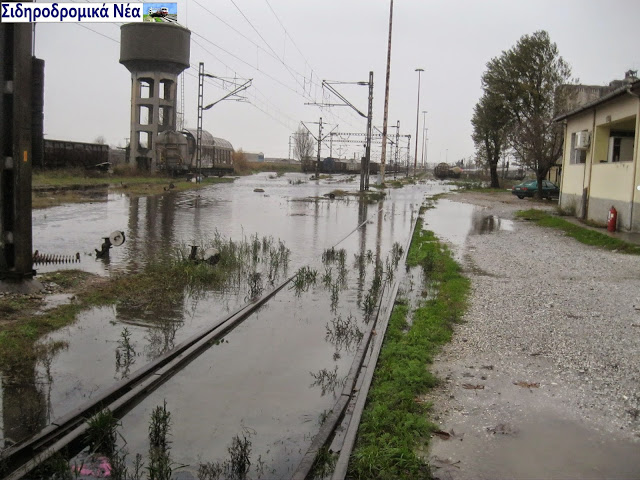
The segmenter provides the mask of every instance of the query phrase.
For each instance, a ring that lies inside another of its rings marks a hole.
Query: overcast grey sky
[[[206,71],[217,75],[253,78],[253,87],[246,92],[250,103],[223,102],[204,113],[204,128],[216,136],[228,139],[237,148],[279,157],[287,157],[289,137],[301,121],[317,121],[319,117],[342,132],[364,132],[365,122],[347,108],[322,109],[304,104],[312,100],[322,101],[321,80],[367,81],[370,69],[374,71],[374,126],[382,126],[389,6],[389,0],[182,0],[178,2],[179,22],[192,30],[191,67],[184,76],[186,126],[196,126],[198,62],[204,61]],[[402,134],[416,135],[417,66],[423,68],[420,110],[427,110],[428,162],[453,161],[474,154],[470,122],[473,108],[481,94],[480,79],[487,61],[513,46],[522,35],[546,29],[582,84],[606,84],[629,69],[640,69],[640,2],[636,0],[483,0],[433,1],[421,0],[395,0],[394,11],[389,114],[390,126],[400,120]],[[102,134],[111,145],[123,145],[129,134],[130,102],[130,74],[119,62],[119,25],[113,24],[38,24],[36,35],[36,55],[45,60],[45,138],[91,141]],[[341,91],[365,113],[367,88],[350,85]],[[205,86],[205,104],[219,99],[225,91],[209,82]],[[361,154],[357,145],[343,151],[345,155]]]

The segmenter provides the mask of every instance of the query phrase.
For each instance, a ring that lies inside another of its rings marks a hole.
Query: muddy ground
[[[583,245],[557,231],[513,219],[515,211],[534,207],[552,209],[554,205],[518,199],[509,194],[464,193],[449,196],[444,206],[453,210],[475,205],[480,212],[470,235],[448,236],[473,285],[467,315],[432,368],[444,382],[429,399],[434,402],[434,415],[443,432],[434,437],[429,457],[435,479],[553,478],[622,479],[640,478],[640,300],[640,258]],[[491,224],[506,222],[510,228],[489,228]],[[443,229],[434,218],[434,230]]]

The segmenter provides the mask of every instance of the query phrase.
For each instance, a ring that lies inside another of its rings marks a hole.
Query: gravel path
[[[472,283],[472,295],[465,322],[457,327],[454,337],[434,365],[434,370],[446,381],[434,397],[436,416],[445,431],[452,429],[462,442],[435,439],[430,460],[442,478],[640,478],[640,306],[640,257],[609,252],[581,244],[558,231],[515,220],[513,230],[469,235],[463,245],[454,247]],[[504,195],[461,193],[449,199],[485,207],[482,214],[513,220],[515,211],[532,207],[531,203]],[[531,445],[545,445],[545,467],[536,468]],[[582,467],[574,465],[578,454]]]

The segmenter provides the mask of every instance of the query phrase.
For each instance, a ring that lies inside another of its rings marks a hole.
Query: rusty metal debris
[[[538,383],[532,383],[524,381],[520,381],[518,382],[514,382],[514,385],[520,386],[524,388],[539,388],[540,384]]]
[[[441,430],[437,430],[433,432],[433,434],[444,440],[448,440],[453,436],[451,433]]]
[[[80,253],[78,252],[74,255],[63,255],[43,254],[36,250],[33,254],[33,264],[68,263],[75,263],[80,262]]]

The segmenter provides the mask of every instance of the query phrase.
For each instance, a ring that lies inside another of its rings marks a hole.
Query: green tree
[[[501,98],[495,95],[485,93],[478,102],[475,107],[472,119],[472,123],[474,130],[472,136],[477,149],[478,154],[486,163],[490,168],[491,184],[491,188],[499,188],[499,179],[497,171],[498,163],[507,145],[507,130],[509,119]]]
[[[521,37],[515,46],[489,62],[482,78],[482,83],[485,95],[498,98],[507,117],[509,127],[507,133],[509,145],[525,166],[535,172],[538,183],[538,196],[542,197],[542,181],[562,153],[563,135],[562,125],[552,121],[556,114],[564,109],[568,101],[566,90],[559,87],[570,82],[571,76],[570,66],[560,55],[556,44],[552,43],[547,31],[540,31]]]

